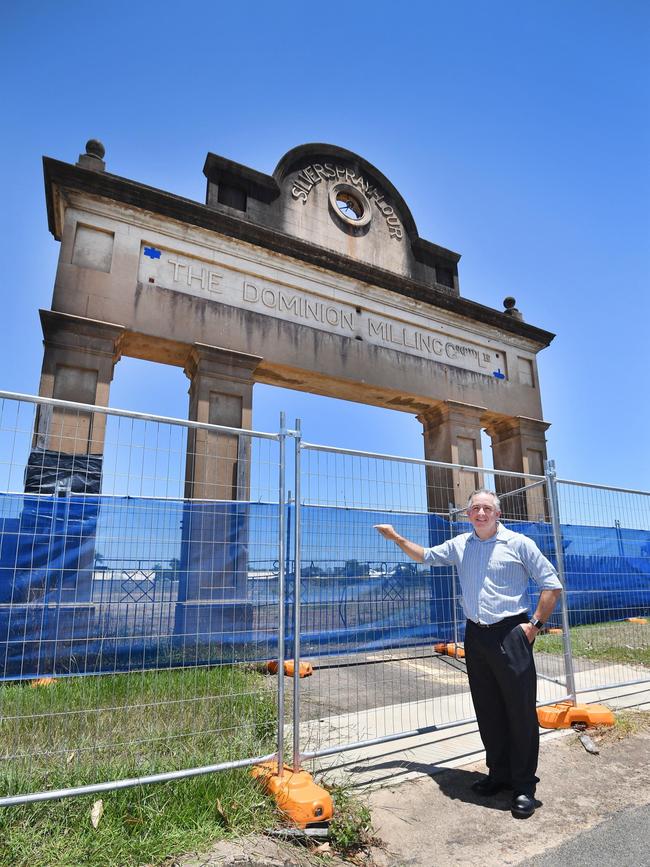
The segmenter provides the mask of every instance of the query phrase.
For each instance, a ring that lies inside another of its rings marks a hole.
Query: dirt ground
[[[590,734],[601,752],[597,755],[588,754],[573,731],[543,743],[540,755],[537,813],[526,821],[512,818],[507,791],[490,799],[480,799],[470,791],[471,783],[485,771],[482,763],[428,775],[424,767],[422,777],[392,788],[388,786],[360,795],[370,806],[377,843],[355,859],[355,863],[376,867],[458,867],[518,865],[573,838],[627,807],[650,804],[648,772],[650,765],[650,712],[632,714],[633,732],[624,733],[616,729]],[[252,837],[217,845],[204,855],[191,855],[169,863],[175,867],[281,867],[308,867],[344,864],[324,848],[317,854],[302,847],[264,837]]]

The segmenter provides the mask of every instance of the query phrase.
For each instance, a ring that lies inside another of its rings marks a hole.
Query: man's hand
[[[531,622],[525,622],[527,623],[518,624],[526,636],[529,643],[532,644],[536,637],[539,631]]]
[[[394,528],[391,524],[380,524],[374,525],[374,529],[375,529],[386,539],[390,541],[397,541],[398,538],[401,538],[397,533]]]
[[[423,563],[424,551],[423,547],[401,536],[394,528],[391,524],[379,524],[373,526],[380,534],[384,538],[397,544],[400,549],[412,559],[419,563]]]

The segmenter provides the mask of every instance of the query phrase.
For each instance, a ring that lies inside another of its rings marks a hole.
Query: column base
[[[208,600],[196,600],[176,603],[174,635],[177,646],[182,640],[182,645],[186,652],[204,645],[218,644],[239,645],[250,642],[253,625],[253,604],[244,598],[218,601]]]

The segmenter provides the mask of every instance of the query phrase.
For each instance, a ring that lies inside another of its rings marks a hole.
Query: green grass
[[[610,622],[599,624],[574,627],[570,629],[571,644],[574,656],[596,661],[619,662],[650,667],[650,624],[643,624],[624,622]],[[552,654],[563,654],[562,635],[541,634],[536,641],[536,649],[540,652]]]
[[[371,815],[369,808],[344,787],[335,787],[330,791],[334,802],[334,814],[329,826],[329,840],[336,852],[344,856],[352,855],[362,850],[373,842],[372,832]]]
[[[18,684],[0,685],[0,751],[0,792],[7,795],[95,783],[216,763],[270,753],[275,749],[276,714],[274,681],[240,667],[213,667],[82,678],[62,678],[49,687],[34,688]],[[252,831],[277,822],[273,801],[264,796],[245,768],[164,784],[154,784],[121,791],[0,809],[0,865],[128,865],[157,864],[170,855],[208,845],[211,840],[244,830]],[[102,797],[105,809],[97,830],[91,827],[90,812],[93,802]]]

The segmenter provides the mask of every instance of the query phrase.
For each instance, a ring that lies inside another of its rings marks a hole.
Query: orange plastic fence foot
[[[630,617],[626,619],[628,622],[633,623],[645,624],[648,623],[648,619],[644,617]]]
[[[559,635],[562,634],[562,628],[553,627],[546,630],[547,634],[555,635]]]
[[[31,681],[29,685],[33,688],[45,686],[49,686],[55,683],[56,678],[50,677],[42,677],[44,678],[39,678]]]
[[[573,704],[569,702],[562,702],[557,704],[541,707],[536,710],[540,727],[551,729],[569,728],[575,723],[583,723],[589,726],[611,726],[615,724],[615,717],[610,709],[602,705],[594,704],[590,705],[582,704]]]
[[[458,658],[465,658],[465,652],[461,644],[451,643],[438,643],[434,645],[434,651],[443,654]]]
[[[303,828],[307,825],[331,820],[333,813],[333,800],[328,792],[314,783],[312,776],[306,771],[295,772],[285,765],[283,774],[279,777],[277,762],[268,762],[253,767],[251,773],[275,799],[278,806],[298,827]]]
[[[313,674],[313,667],[311,663],[301,661],[299,664],[299,677],[302,678],[310,676]],[[284,672],[285,676],[292,677],[294,676],[294,668],[295,670],[294,660],[284,660]],[[267,663],[266,668],[270,674],[276,674],[278,671],[278,664],[277,660],[272,660]]]

